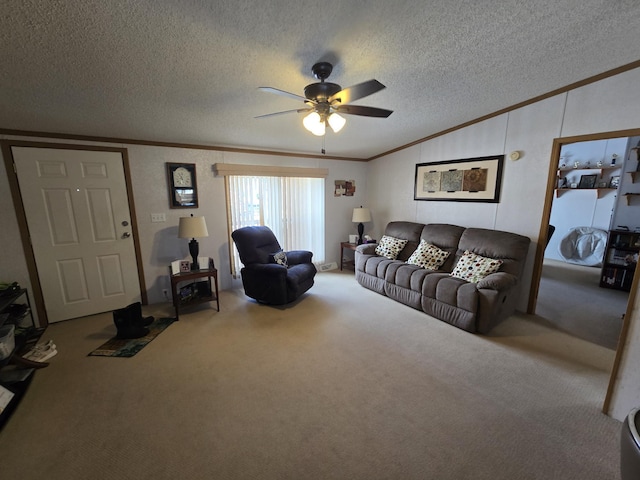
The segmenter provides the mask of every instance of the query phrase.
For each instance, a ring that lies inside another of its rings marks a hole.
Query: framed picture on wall
[[[578,188],[583,189],[592,189],[596,187],[596,184],[598,175],[596,174],[584,174],[586,175],[581,175],[580,182],[579,180]]]
[[[609,187],[612,188],[616,188],[616,190],[619,186],[620,180],[620,176],[618,175],[616,176],[612,176],[610,180]]]
[[[504,155],[492,156],[417,164],[415,169],[414,192],[414,200],[449,201],[484,202],[495,203],[499,202]]]

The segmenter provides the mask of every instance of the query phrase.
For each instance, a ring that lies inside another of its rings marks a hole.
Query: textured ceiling
[[[303,107],[302,102],[260,91],[257,87],[270,86],[302,95],[304,86],[315,81],[310,66],[323,59],[335,64],[330,80],[344,87],[375,78],[388,88],[354,103],[395,110],[388,119],[348,116],[345,128],[338,135],[328,131],[324,141],[327,155],[368,158],[457,125],[640,59],[640,2],[636,0],[366,0],[272,0],[268,2],[255,0],[109,0],[4,0],[0,22],[0,128],[144,140],[273,150],[319,154],[323,141],[304,130],[298,113],[255,120],[258,115]]]

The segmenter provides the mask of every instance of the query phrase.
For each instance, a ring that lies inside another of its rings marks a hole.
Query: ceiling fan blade
[[[271,87],[257,87],[261,90],[266,92],[288,97],[297,100],[301,100],[305,102],[309,102],[310,100],[304,97],[288,92],[278,89]]]
[[[345,88],[328,98],[329,103],[333,104],[335,102],[339,103],[343,105],[365,97],[386,88],[383,84],[374,79]]]
[[[340,105],[338,106],[332,106],[333,109],[340,113],[347,114],[364,116],[386,118],[394,112],[390,110],[372,107],[351,105]]]
[[[301,109],[295,109],[284,111],[267,114],[254,117],[255,118],[261,118],[270,117],[291,113],[297,113],[308,112],[313,110],[313,108],[303,108]]]

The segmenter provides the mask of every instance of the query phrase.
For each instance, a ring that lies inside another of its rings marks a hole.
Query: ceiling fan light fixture
[[[346,123],[346,119],[338,114],[339,113],[332,113],[328,118],[328,122],[330,126],[334,133],[338,133],[344,126]]]
[[[318,62],[312,68],[313,75],[320,81],[307,85],[304,89],[304,97],[272,87],[258,87],[264,91],[304,101],[305,108],[294,109],[265,115],[261,115],[255,118],[263,118],[288,113],[294,113],[311,112],[303,118],[303,126],[310,132],[316,136],[325,136],[327,125],[337,134],[346,124],[346,120],[336,112],[339,111],[345,114],[368,117],[387,118],[393,111],[384,109],[357,105],[350,105],[350,103],[378,92],[386,87],[378,81],[373,79],[344,88],[337,84],[325,81],[332,72],[333,66],[327,62]]]
[[[323,136],[325,133],[325,124],[322,120],[321,116],[315,111],[304,117],[303,122],[304,127],[313,134],[317,136]]]

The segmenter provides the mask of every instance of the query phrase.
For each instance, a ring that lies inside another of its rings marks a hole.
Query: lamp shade
[[[345,125],[346,121],[343,117],[336,113],[332,113],[328,118],[328,122],[334,133],[338,133],[343,127]]]
[[[352,222],[357,223],[365,223],[371,221],[371,214],[369,209],[361,207],[359,208],[354,208],[352,218]]]
[[[317,136],[323,136],[325,133],[325,124],[322,118],[318,113],[314,111],[308,115],[303,118],[303,124],[306,129],[312,133]]]
[[[208,232],[205,220],[203,216],[197,217],[192,216],[188,217],[181,217],[179,220],[179,225],[178,238],[195,238],[208,237]]]

